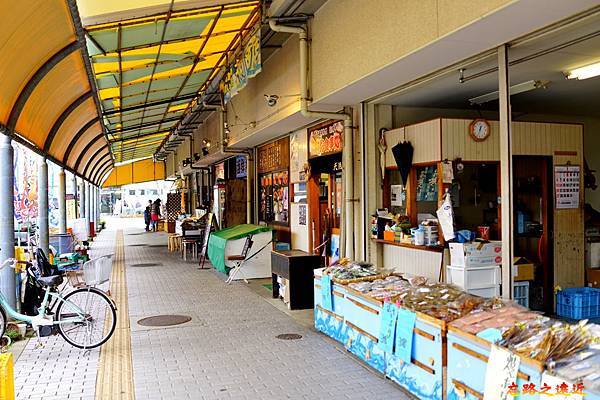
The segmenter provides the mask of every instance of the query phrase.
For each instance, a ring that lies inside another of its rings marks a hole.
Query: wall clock
[[[491,130],[490,124],[487,120],[483,119],[474,119],[469,126],[469,133],[471,137],[474,141],[479,142],[486,140],[490,136]]]

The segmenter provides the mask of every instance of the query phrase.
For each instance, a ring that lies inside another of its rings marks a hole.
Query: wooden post
[[[500,157],[501,183],[501,228],[502,250],[502,297],[506,299],[512,298],[512,274],[513,252],[513,209],[512,154],[511,131],[510,84],[508,66],[508,49],[507,45],[503,45],[498,48],[499,96],[499,111]]]

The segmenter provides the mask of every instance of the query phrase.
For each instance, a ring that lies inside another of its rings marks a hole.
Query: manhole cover
[[[137,263],[135,264],[131,264],[130,267],[152,267],[161,266],[164,264],[160,263]]]
[[[302,335],[293,333],[287,333],[285,334],[281,334],[276,336],[277,339],[284,340],[298,340],[302,338]]]
[[[156,327],[177,325],[185,323],[191,321],[192,318],[190,316],[180,315],[159,315],[140,319],[138,322],[139,325]]]

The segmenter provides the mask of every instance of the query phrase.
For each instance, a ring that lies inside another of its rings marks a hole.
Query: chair
[[[192,255],[194,259],[197,258],[197,243],[195,239],[183,239],[181,242],[181,247],[182,257],[184,261],[187,261],[187,258],[188,250],[191,250]]]
[[[230,271],[229,276],[226,281],[227,284],[230,284],[238,273],[239,273],[247,257],[248,253],[251,248],[253,244],[252,235],[249,235],[246,239],[244,246],[240,255],[230,255],[226,257],[226,260],[235,262],[234,268]],[[244,282],[248,283],[247,279],[243,278]]]

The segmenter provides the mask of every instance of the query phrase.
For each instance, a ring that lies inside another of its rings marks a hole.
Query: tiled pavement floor
[[[314,330],[303,327],[288,315],[278,310],[241,282],[225,285],[223,276],[211,270],[198,270],[193,262],[183,262],[177,254],[168,252],[164,233],[145,233],[139,220],[108,220],[113,229],[124,229],[126,272],[128,291],[135,392],[138,399],[409,399],[407,395],[396,386],[360,364],[339,345]],[[31,358],[32,349],[27,348],[17,363],[17,371],[27,378],[27,370],[44,370],[43,365],[57,365],[58,371],[47,380],[59,383],[63,379],[74,381],[74,393],[95,377],[93,371],[97,364],[97,352],[86,359],[86,367],[70,372],[71,362],[82,358],[80,352],[63,343],[57,343],[61,351],[45,354],[43,360],[34,367]],[[180,314],[192,316],[191,322],[166,328],[143,327],[137,324],[138,319],[159,314]],[[31,388],[34,378],[20,381],[19,398],[49,398],[50,392],[37,393]],[[115,232],[108,230],[94,243],[101,255],[103,248],[112,249]],[[274,338],[282,333],[300,333],[302,340],[284,341]],[[66,386],[59,384],[56,398],[67,398]],[[88,392],[78,392],[69,398],[85,398]],[[160,264],[156,266],[133,266],[142,263]],[[60,336],[45,340],[62,341]]]

